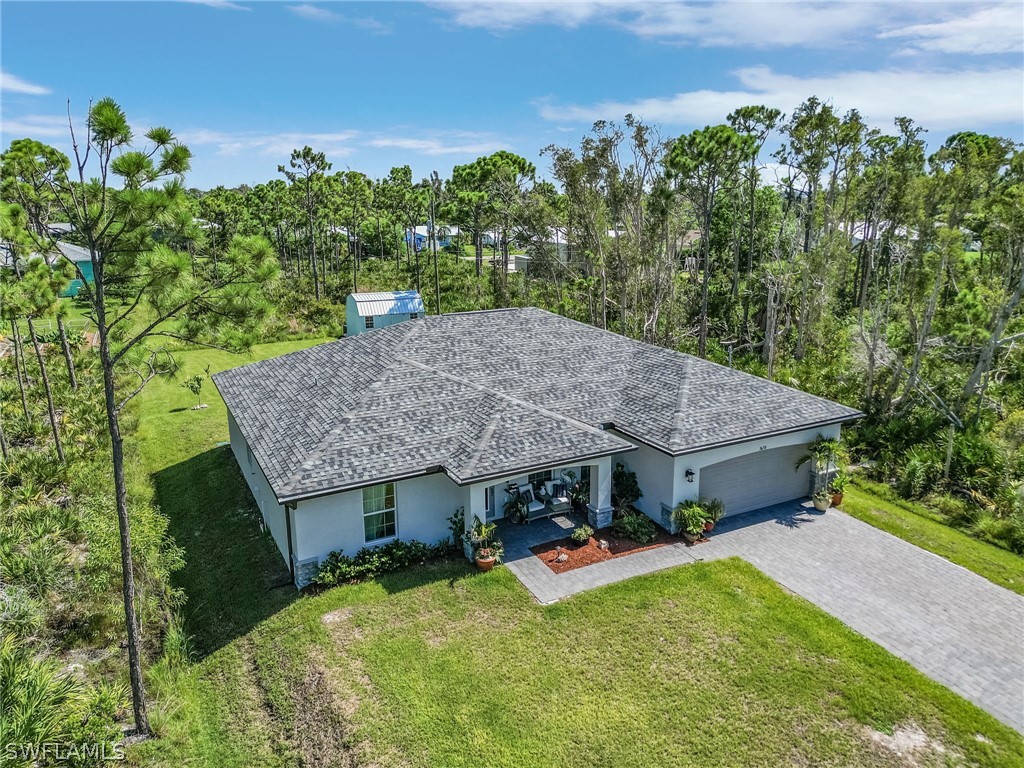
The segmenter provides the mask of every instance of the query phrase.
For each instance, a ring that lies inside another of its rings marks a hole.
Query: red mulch
[[[576,544],[570,537],[564,538],[531,547],[530,551],[537,556],[554,572],[558,574],[619,557],[676,543],[683,540],[660,529],[653,543],[641,545],[631,540],[616,535],[611,528],[597,530],[585,545]],[[555,562],[558,552],[558,546],[569,558],[564,562]],[[598,543],[602,539],[610,544],[607,550],[600,549]]]

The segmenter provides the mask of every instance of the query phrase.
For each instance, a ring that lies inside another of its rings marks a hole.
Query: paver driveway
[[[1024,732],[1024,598],[942,558],[833,509],[819,514],[810,504],[790,503],[723,520],[710,541],[690,550],[695,556],[710,559],[736,555],[745,559],[783,585],[813,603],[1019,731]]]
[[[549,602],[600,585],[698,559],[710,560],[738,555],[786,587],[1016,729],[1024,733],[1024,598],[944,559],[834,509],[820,514],[807,502],[792,502],[721,520],[710,541],[691,548],[675,545],[632,555],[556,576],[521,545],[510,549],[509,566],[541,602]]]

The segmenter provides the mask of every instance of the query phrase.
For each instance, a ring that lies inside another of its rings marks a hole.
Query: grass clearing
[[[462,562],[438,563],[308,597],[277,586],[285,566],[268,536],[260,532],[249,494],[227,446],[224,408],[214,388],[204,386],[205,411],[190,411],[192,394],[173,382],[154,382],[140,400],[141,453],[155,475],[158,499],[188,560],[177,582],[189,595],[185,619],[198,653],[193,663],[174,670],[160,663],[149,671],[151,688],[165,708],[158,721],[162,738],[132,747],[128,760],[135,765],[250,766],[521,766],[820,765],[897,766],[909,761],[902,745],[912,742],[917,765],[1024,766],[1024,743],[1012,730],[739,560],[694,564],[602,588],[551,606],[538,606],[505,568],[481,575]],[[182,376],[245,362],[217,351],[184,352]],[[308,341],[260,347],[260,359],[312,344]]]
[[[1006,550],[972,537],[941,522],[920,505],[907,501],[897,503],[886,499],[871,490],[871,484],[857,478],[847,486],[841,509],[854,517],[966,568],[995,583],[1020,594],[1024,594],[1024,558]]]

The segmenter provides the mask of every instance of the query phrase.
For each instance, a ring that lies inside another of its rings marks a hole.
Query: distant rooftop
[[[371,316],[381,316],[394,314],[425,313],[425,307],[421,296],[417,291],[409,290],[407,291],[383,292],[367,292],[350,294],[349,299],[354,302],[358,315],[362,317]]]

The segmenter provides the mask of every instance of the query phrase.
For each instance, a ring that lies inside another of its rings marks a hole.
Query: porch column
[[[468,487],[467,502],[465,510],[465,531],[468,532],[472,530],[475,520],[478,519],[482,522],[486,523],[486,501],[485,496],[486,486],[483,484],[473,484]],[[463,547],[466,558],[472,560],[473,556],[473,552],[468,544],[464,542]]]
[[[604,457],[596,463],[590,465],[590,501],[588,505],[588,524],[595,529],[611,526],[612,520],[611,487],[612,483],[612,457]]]

